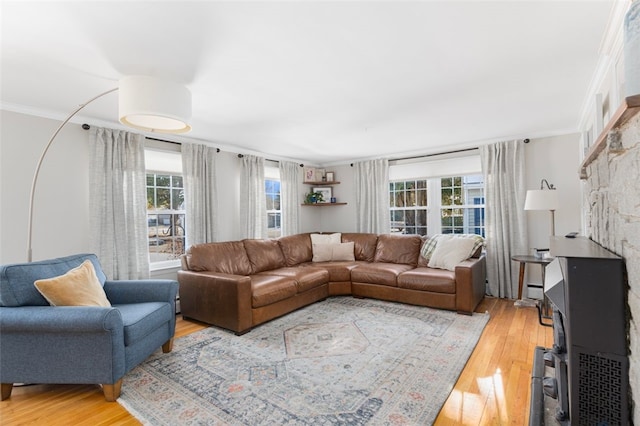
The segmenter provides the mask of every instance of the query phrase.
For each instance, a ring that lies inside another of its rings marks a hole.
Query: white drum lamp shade
[[[526,196],[524,210],[557,210],[559,204],[559,200],[557,190],[546,190],[542,189],[540,190],[527,190]]]
[[[191,93],[185,86],[169,81],[147,76],[126,76],[119,81],[119,120],[123,125],[150,132],[173,133],[185,133],[191,130],[189,123],[191,119]]]
[[[538,190],[527,190],[526,196],[524,210],[546,210],[550,211],[551,217],[550,227],[552,236],[555,235],[555,220],[554,213],[557,209],[559,205],[558,191],[554,189],[542,189]]]

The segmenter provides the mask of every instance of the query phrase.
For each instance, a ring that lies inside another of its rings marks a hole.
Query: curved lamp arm
[[[97,99],[120,89],[117,87],[100,94],[90,99],[81,105],[66,117],[66,118],[52,135],[44,149],[38,161],[34,174],[31,187],[29,206],[28,229],[27,254],[27,261],[32,262],[32,239],[33,217],[33,212],[35,189],[41,165],[47,152],[57,135],[68,122],[80,111],[89,104]]]

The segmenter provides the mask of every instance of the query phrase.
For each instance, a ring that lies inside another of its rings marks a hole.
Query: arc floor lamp
[[[119,91],[119,121],[125,125],[142,131],[164,133],[184,133],[191,130],[189,123],[191,119],[191,92],[184,86],[171,81],[147,76],[127,76],[120,79],[118,87],[111,89],[92,98],[80,105],[65,118],[49,139],[40,156],[33,177],[30,194],[28,220],[27,262],[32,262],[32,244],[33,216],[35,191],[40,169],[47,152],[55,139],[64,126],[80,111],[94,101],[112,92]]]

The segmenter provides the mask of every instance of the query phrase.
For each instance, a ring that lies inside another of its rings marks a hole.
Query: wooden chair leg
[[[173,338],[170,339],[162,345],[162,349],[163,353],[169,353],[172,351],[173,343]]]
[[[105,398],[107,402],[115,402],[120,395],[122,383],[123,379],[122,378],[113,384],[104,384],[102,385]]]
[[[13,383],[1,383],[0,388],[1,388],[0,393],[0,400],[4,400],[8,399],[11,395],[12,390],[13,386]]]

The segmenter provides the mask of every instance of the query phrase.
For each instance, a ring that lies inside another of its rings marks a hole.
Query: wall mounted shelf
[[[640,95],[635,95],[626,98],[615,112],[605,127],[587,153],[580,167],[580,179],[586,179],[587,177],[586,169],[599,155],[606,148],[609,132],[620,128],[640,111]]]
[[[315,185],[319,186],[324,185],[336,185],[341,183],[338,181],[320,181],[318,182],[303,182],[304,184],[311,185]]]

